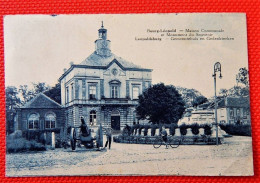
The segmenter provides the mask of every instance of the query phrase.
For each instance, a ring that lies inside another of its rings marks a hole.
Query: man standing
[[[106,134],[107,140],[105,144],[105,149],[109,143],[109,150],[111,148],[112,134],[112,129],[109,127],[104,130],[106,130]]]

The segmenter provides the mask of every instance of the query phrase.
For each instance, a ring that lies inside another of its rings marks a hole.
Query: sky
[[[59,15],[55,16],[47,15],[9,15],[4,17],[5,86],[17,86],[27,84],[34,82],[45,82],[51,86],[55,85],[62,74],[64,68],[69,69],[70,63],[79,64],[92,53],[95,49],[94,41],[98,38],[98,30],[103,20],[105,28],[108,30],[108,38],[111,42],[111,50],[114,54],[123,58],[128,61],[145,68],[153,69],[152,76],[152,83],[155,84],[160,82],[188,88],[193,88],[197,90],[207,97],[214,96],[213,67],[216,62],[221,62],[223,79],[217,79],[217,92],[222,88],[230,88],[237,84],[235,78],[240,67],[248,67],[247,43],[246,18],[245,14],[240,14],[236,13],[230,14],[205,14],[193,13],[191,14],[119,14],[71,15]],[[189,41],[164,39],[161,41],[137,41],[136,38],[151,37],[160,37],[160,34],[147,32],[147,29],[153,30],[164,29],[198,29],[215,30],[224,29],[223,33],[213,33],[215,37],[233,37],[234,41]]]

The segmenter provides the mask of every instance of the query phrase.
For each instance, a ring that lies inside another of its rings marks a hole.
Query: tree
[[[5,90],[6,96],[6,110],[13,109],[15,108],[13,107],[18,107],[21,103],[21,101],[18,95],[19,93],[18,94],[18,89],[16,87],[12,86],[7,86]]]
[[[248,72],[248,70],[244,67],[245,68],[241,68],[240,67],[239,72],[236,76],[236,80],[237,82],[242,84],[246,87],[249,87]]]
[[[139,96],[139,103],[136,110],[139,119],[147,119],[153,123],[159,124],[160,123],[166,123],[168,124],[173,123],[177,123],[178,121],[182,116],[185,110],[184,104],[185,106],[185,104],[181,96],[173,85],[166,85],[166,86],[162,83],[161,83],[154,85],[143,92],[143,94]]]
[[[192,105],[193,107],[197,107],[199,105],[204,103],[208,101],[208,99],[206,97],[202,96],[198,96],[198,98],[197,96],[193,102],[192,100]]]
[[[19,92],[20,92],[22,96],[21,103],[24,104],[30,100],[35,96],[34,93],[34,91],[33,90],[28,88],[28,85],[20,85],[19,88]]]
[[[12,133],[14,130],[14,121],[15,111],[15,107],[19,107],[19,106],[21,103],[20,99],[18,95],[18,89],[16,87],[12,86],[7,86],[5,90],[6,98],[6,130],[8,133]]]
[[[39,82],[37,83],[31,83],[33,84],[33,88],[31,89],[27,86],[29,85],[20,85],[19,90],[19,91],[21,94],[23,99],[22,100],[22,104],[24,104],[31,100],[33,98],[38,94],[42,92],[44,92],[50,89],[50,87],[44,82]]]
[[[190,89],[182,87],[176,87],[177,91],[181,94],[183,99],[185,103],[185,106],[188,107],[192,106],[192,102],[194,101],[196,97],[201,96],[203,96],[200,92],[195,89]]]
[[[50,85],[49,87],[45,82],[39,82],[37,83],[33,83],[34,89],[34,94],[36,95],[40,93],[44,92],[50,89]]]
[[[60,83],[59,83],[54,86],[56,87],[53,87],[47,91],[43,93],[58,103],[61,104],[61,90]]]
[[[219,93],[220,95],[225,97],[228,96],[235,97],[239,97],[243,96],[244,97],[249,95],[249,87],[248,74],[248,70],[244,67],[245,68],[240,68],[238,74],[236,76],[237,85],[227,90],[228,89],[221,89]]]
[[[226,89],[220,89],[219,95],[226,97],[228,94],[228,90]]]

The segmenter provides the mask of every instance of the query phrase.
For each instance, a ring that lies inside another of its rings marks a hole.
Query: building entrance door
[[[120,112],[118,111],[112,111],[111,114],[111,128],[114,130],[120,130]]]

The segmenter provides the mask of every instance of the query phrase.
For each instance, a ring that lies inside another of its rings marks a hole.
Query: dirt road
[[[87,150],[83,148],[78,148],[74,153],[69,149],[61,149],[49,150],[44,152],[32,153],[6,154],[6,176],[14,176],[67,175],[95,175],[99,174],[106,175],[112,174],[115,175],[127,175],[131,174],[138,175],[222,175],[252,175],[253,171],[251,147],[251,137],[232,137],[225,139],[225,144],[217,146],[212,145],[210,146],[184,145],[174,149],[165,149],[165,146],[155,150],[152,145],[124,144],[112,143],[112,149],[104,151]]]

